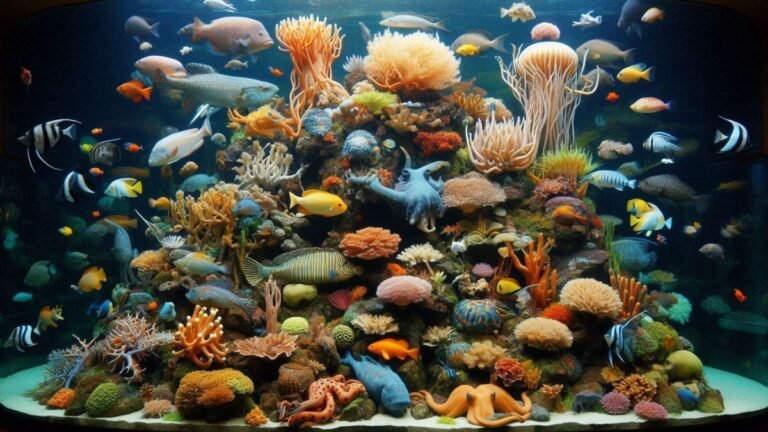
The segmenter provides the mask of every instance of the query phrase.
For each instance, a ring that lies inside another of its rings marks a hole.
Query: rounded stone
[[[703,362],[693,353],[686,350],[677,350],[668,355],[664,366],[669,376],[670,380],[679,380],[700,379],[703,373]]]

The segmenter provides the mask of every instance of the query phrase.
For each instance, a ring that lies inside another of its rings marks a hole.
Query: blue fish
[[[586,412],[594,410],[593,409],[601,399],[602,396],[589,390],[585,390],[580,392],[575,395],[573,404],[572,409],[575,413],[579,413]]]
[[[244,198],[239,201],[235,206],[232,211],[236,217],[255,216],[260,216],[262,212],[262,208],[260,206],[257,202],[250,198]]]
[[[114,310],[114,306],[110,300],[104,300],[102,303],[94,302],[90,305],[86,313],[88,315],[94,314],[98,318],[104,318],[109,316]]]
[[[646,311],[643,311],[622,323],[614,325],[604,336],[605,340],[608,345],[608,356],[611,367],[614,367],[613,357],[614,353],[622,363],[633,363],[633,358],[631,348],[631,335],[625,335],[625,331],[627,331],[628,326],[634,322],[634,320],[641,316],[646,315]],[[622,356],[623,353],[626,361]]]
[[[361,356],[361,360],[356,360],[347,350],[341,359],[341,363],[349,366],[353,369],[358,380],[362,382],[368,393],[378,405],[382,406],[387,413],[397,416],[402,416],[410,404],[410,398],[409,393],[403,381],[389,366],[380,364],[368,356]]]
[[[171,322],[175,321],[176,315],[175,304],[172,302],[165,302],[161,308],[159,314],[160,319],[167,322]]]
[[[694,394],[690,389],[684,387],[677,390],[678,397],[684,410],[695,410],[699,403],[699,397]]]

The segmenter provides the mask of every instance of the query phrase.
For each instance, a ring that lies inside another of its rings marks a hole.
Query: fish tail
[[[242,271],[247,281],[250,285],[254,287],[258,285],[269,275],[269,271],[266,267],[250,257],[246,257],[241,263]]]
[[[672,227],[672,216],[665,221],[665,226],[669,229],[673,228]]]
[[[500,7],[500,18],[504,18],[509,12],[509,10],[502,7]]]
[[[419,352],[419,348],[417,347],[414,348],[406,351],[406,352],[409,357],[416,361],[418,361]]]
[[[508,36],[508,34],[503,34],[495,39],[490,43],[489,47],[501,52],[506,53],[508,53],[508,50],[504,47],[504,43],[506,39]]]
[[[159,26],[160,22],[156,22],[150,26],[150,33],[156,37],[160,38],[159,33]]]
[[[669,100],[669,101],[665,103],[665,108],[669,111],[674,111],[674,105],[672,100]]]
[[[149,198],[148,201],[149,206],[152,208],[156,208],[157,204],[157,201],[155,199],[151,198]]]
[[[447,21],[447,19],[436,22],[436,23],[433,24],[433,28],[443,31],[448,32],[450,31],[445,28],[445,24]]]
[[[630,220],[629,222],[631,227],[634,228],[640,223],[640,218],[639,218],[634,215],[630,215]]]
[[[627,50],[623,52],[624,60],[625,64],[630,65],[634,64],[634,60],[636,49],[637,48],[633,48]]]
[[[132,187],[131,185],[131,189],[136,195],[140,195],[143,191],[142,183],[141,181],[137,181]]]
[[[202,37],[201,30],[204,26],[204,24],[202,20],[201,20],[197,17],[195,17],[193,23],[192,33],[191,37],[191,41],[192,43],[196,43],[201,40]]]
[[[289,191],[290,203],[289,208],[292,208],[298,205],[299,205],[299,201],[300,197],[296,196],[294,193],[290,192]]]
[[[141,96],[148,101],[150,101],[153,88],[154,87],[147,87],[139,91],[140,92]]]
[[[655,72],[655,66],[652,66],[645,70],[642,75],[644,79],[650,82],[654,82],[656,73]]]
[[[73,124],[68,127],[62,131],[63,134],[73,140],[75,139],[76,133],[76,128],[77,124]]]
[[[633,180],[635,179],[631,180],[627,184],[629,188],[634,189],[635,189],[637,184],[637,180]]]

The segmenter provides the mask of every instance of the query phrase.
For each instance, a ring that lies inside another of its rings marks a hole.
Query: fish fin
[[[319,193],[327,193],[327,192],[317,189],[307,189],[303,192],[302,196],[305,197],[312,194]]]
[[[489,47],[501,52],[506,53],[508,53],[508,51],[503,45],[505,41],[505,40],[508,36],[508,34],[504,34],[496,38],[490,43]]]
[[[313,212],[305,207],[301,206],[298,206],[296,209],[298,213],[306,216],[307,215],[312,215],[313,213]]]
[[[624,58],[624,62],[629,65],[633,64],[636,50],[636,48],[632,48],[627,50],[623,52]]]
[[[721,142],[726,140],[728,137],[728,136],[724,134],[719,130],[717,130],[715,136],[714,143],[717,144]]]
[[[630,215],[630,220],[629,222],[631,227],[633,228],[640,223],[640,218],[639,218],[634,215]]]
[[[382,350],[382,354],[381,352],[382,357],[386,360],[390,360],[390,356],[388,352],[386,350]]]
[[[408,356],[412,358],[413,360],[418,361],[419,352],[419,348],[418,347],[414,347],[413,349],[407,351]]]
[[[68,137],[73,140],[75,139],[76,133],[76,128],[77,124],[73,124],[66,128],[67,129],[62,130],[63,135],[64,135]]]
[[[699,214],[703,214],[707,210],[711,203],[713,199],[713,195],[698,195],[693,197],[694,203],[696,209]]]
[[[200,30],[204,27],[205,23],[197,17],[195,17],[193,21],[193,26],[192,30],[191,41],[192,43],[196,43],[201,40],[202,36]]]
[[[619,191],[623,191],[624,190],[624,186],[622,185],[618,185],[620,186],[616,186],[615,189]]]
[[[249,257],[245,257],[245,258],[241,263],[242,271],[247,281],[250,285],[254,287],[259,285],[265,278],[268,274],[268,272],[264,265]]]
[[[153,87],[147,87],[139,91],[140,92],[141,96],[148,101],[152,100],[151,99],[151,98]]]
[[[188,63],[184,66],[189,74],[216,74],[216,69],[209,65],[201,63]]]
[[[673,228],[672,227],[672,224],[673,218],[671,217],[665,221],[665,226],[669,229]]]
[[[637,184],[637,180],[630,180],[628,183],[629,188],[634,189],[635,189]]]
[[[508,14],[509,10],[502,7],[500,7],[500,18],[503,18]]]
[[[656,73],[655,72],[655,66],[652,66],[647,69],[643,72],[643,76],[646,80],[650,82],[654,82]]]
[[[335,249],[315,247],[310,247],[287,252],[281,254],[274,258],[272,262],[272,266],[277,266],[284,263],[296,258],[306,255],[321,252],[327,252],[338,253]]]
[[[399,346],[406,349],[410,346],[408,346],[408,341],[401,339],[397,340],[392,341]]]
[[[438,30],[442,30],[443,31],[448,32],[450,31],[445,28],[445,24],[447,21],[447,19],[444,19],[433,24],[433,27]]]
[[[41,323],[38,323],[38,325],[34,328],[33,333],[37,335],[40,335],[41,334],[39,329],[39,325]]]
[[[138,181],[131,186],[131,190],[138,195],[140,195],[143,191],[142,185],[141,181]]]
[[[210,123],[210,115],[206,115],[203,125],[200,129],[199,131],[201,132],[203,137],[206,137],[212,135],[212,131]]]
[[[665,106],[668,111],[673,111],[675,110],[674,105],[672,100],[668,100],[670,101],[666,102]]]
[[[160,22],[154,22],[150,27],[150,33],[156,37],[159,38],[159,26]]]
[[[290,201],[289,208],[292,208],[298,205],[299,205],[299,203],[300,197],[296,196],[294,193],[290,192],[289,193]]]

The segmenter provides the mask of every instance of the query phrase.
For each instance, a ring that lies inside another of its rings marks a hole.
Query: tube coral
[[[220,322],[221,318],[217,316],[218,310],[213,308],[208,312],[205,306],[196,305],[192,316],[187,316],[186,325],[178,323],[178,328],[174,339],[174,343],[178,349],[173,351],[173,355],[177,357],[185,357],[192,361],[198,368],[209,369],[214,362],[221,363],[225,362],[228,349],[220,342],[223,335],[223,326]]]
[[[343,238],[340,244],[340,248],[345,256],[367,260],[372,260],[390,256],[397,253],[401,239],[399,235],[393,233],[386,229],[374,227],[366,227],[355,232],[346,234]]]
[[[499,122],[493,117],[484,121],[477,122],[474,134],[470,134],[468,125],[465,130],[465,135],[471,161],[477,170],[488,175],[511,171],[519,171],[524,170],[530,166],[536,156],[538,145],[538,138],[528,121],[521,118],[506,120]]]

